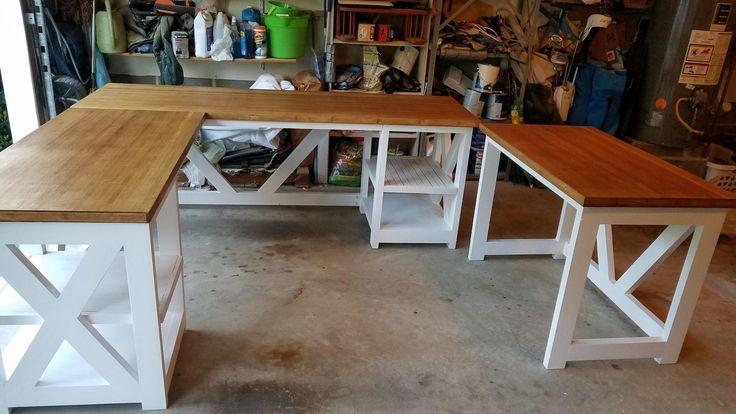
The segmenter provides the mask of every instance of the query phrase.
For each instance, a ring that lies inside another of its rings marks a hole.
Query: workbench
[[[658,363],[673,363],[677,360],[728,209],[736,206],[736,197],[662,160],[590,127],[523,125],[519,126],[484,123],[480,128],[487,135],[470,245],[469,260],[483,260],[486,255],[511,255],[550,254],[565,261],[544,360],[545,368],[564,368],[568,361],[643,358],[655,358]],[[556,238],[545,239],[516,239],[488,240],[491,215],[499,161],[502,153],[564,200]],[[619,338],[572,339],[586,280],[588,280],[642,331],[644,336]],[[675,249],[689,239],[685,260],[666,319],[662,321],[633,295],[634,291]],[[644,252],[623,273],[617,273],[614,263],[612,225],[657,225],[666,227]],[[595,248],[598,260],[591,260]]]
[[[9,412],[9,407],[125,403],[142,403],[143,409],[162,409],[167,407],[167,397],[185,324],[183,268],[176,185],[177,174],[205,114],[198,112],[81,109],[73,107],[0,153],[0,276],[0,350],[0,411]],[[60,245],[53,251],[47,250],[48,245]]]
[[[116,109],[134,109],[148,111],[190,111],[206,113],[202,128],[303,129],[311,131],[257,191],[235,189],[194,145],[186,156],[207,179],[215,190],[180,190],[179,195],[180,204],[235,205],[303,205],[358,206],[371,227],[371,245],[376,248],[381,243],[445,243],[453,249],[456,240],[472,131],[479,121],[452,98],[396,94],[392,95],[343,93],[267,91],[223,88],[118,84],[109,84],[75,104],[75,108]],[[282,185],[306,157],[316,151],[317,181],[326,184],[329,160],[329,134],[331,130],[361,131],[364,135],[364,143],[361,190],[359,194],[343,191],[305,190],[293,191]],[[435,156],[393,157],[388,155],[390,133],[412,133],[435,134]],[[374,138],[378,140],[377,149],[373,145]]]

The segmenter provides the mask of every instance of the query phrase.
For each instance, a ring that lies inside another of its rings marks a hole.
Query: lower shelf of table
[[[371,223],[373,210],[373,194],[364,199],[363,207],[372,229],[378,229],[386,231],[450,231],[450,227],[445,220],[442,207],[435,201],[431,195],[423,194],[406,194],[388,193],[383,195],[383,203],[380,226],[376,227],[375,223]]]

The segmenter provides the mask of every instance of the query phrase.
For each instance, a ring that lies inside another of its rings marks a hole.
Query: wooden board
[[[150,222],[164,196],[168,185],[174,178],[204,117],[203,113],[122,110],[118,111],[79,109],[71,108],[0,153],[0,221],[109,222]]]
[[[581,205],[593,207],[677,207],[722,208],[736,207],[736,195],[727,192],[669,163],[591,127],[535,125],[503,125],[484,122],[481,126],[482,131],[509,152],[532,168]]]
[[[267,91],[227,88],[122,84],[109,84],[77,103],[75,108],[131,109],[165,111],[184,111],[205,112],[210,119],[327,123],[371,124],[476,127],[479,120],[450,97],[431,97],[411,95],[357,94],[340,94],[324,92],[303,92]]]

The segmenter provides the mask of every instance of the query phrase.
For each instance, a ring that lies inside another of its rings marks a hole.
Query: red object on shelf
[[[379,42],[387,42],[391,40],[391,25],[387,24],[377,24],[376,27],[376,40]]]
[[[400,39],[391,39],[392,24],[377,24],[377,40],[381,42],[396,40],[402,40],[417,45],[421,45],[427,42],[428,36],[430,19],[436,14],[434,10],[430,9],[373,8],[369,7],[348,7],[337,5],[335,14],[334,37],[342,41],[353,41],[357,40],[358,20],[367,21],[374,21],[375,15],[388,16],[397,16],[393,20],[399,19],[393,27],[395,33],[400,34]],[[385,31],[388,36],[388,40],[383,40],[386,36],[382,37],[381,26],[388,26],[388,30]],[[403,27],[397,27],[399,22],[403,23]]]

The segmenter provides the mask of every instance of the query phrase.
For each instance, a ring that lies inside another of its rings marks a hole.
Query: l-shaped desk
[[[450,98],[434,97],[250,91],[220,88],[173,87],[111,84],[97,91],[0,154],[0,284],[0,329],[10,329],[10,342],[0,342],[0,410],[10,407],[141,402],[143,409],[164,409],[185,324],[183,270],[178,211],[178,202],[195,204],[273,204],[358,206],[367,215],[373,248],[382,242],[445,243],[454,248],[457,235],[471,133],[479,121]],[[470,250],[470,260],[496,254],[550,254],[567,258],[544,365],[560,369],[569,360],[655,356],[663,362],[675,362],[727,209],[736,205],[736,198],[597,131],[567,127],[482,125],[488,136]],[[210,125],[243,128],[295,128],[312,130],[258,191],[237,192],[192,143],[199,130]],[[502,151],[565,200],[556,239],[488,241],[487,237],[498,161]],[[364,131],[362,187],[359,194],[278,191],[282,183],[307,155],[316,150],[318,166],[324,176],[330,130]],[[642,338],[572,340],[572,334],[586,276],[649,335]],[[631,291],[670,252],[691,234],[694,238],[678,286],[671,316],[663,323],[631,296]],[[620,279],[614,274],[610,233],[612,224],[661,224],[670,225]],[[435,133],[436,157],[387,157],[391,131]],[[177,191],[176,174],[187,157],[217,189],[210,191]],[[634,164],[652,177],[633,179],[617,170]],[[75,245],[77,250],[43,252],[47,244]],[[674,195],[654,206],[650,202],[667,190]],[[598,245],[598,262],[590,262],[594,243]],[[600,194],[615,194],[617,198],[601,201]],[[379,139],[377,151],[372,151],[374,137]],[[625,193],[645,194],[634,200]],[[658,183],[670,185],[655,192]]]

